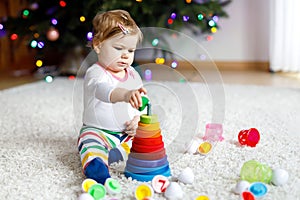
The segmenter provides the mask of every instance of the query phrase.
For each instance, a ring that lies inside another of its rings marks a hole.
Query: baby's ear
[[[99,54],[100,52],[100,51],[102,44],[100,43],[96,44],[93,44],[93,47],[96,53]]]

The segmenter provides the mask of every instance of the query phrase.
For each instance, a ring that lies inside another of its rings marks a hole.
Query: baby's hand
[[[129,102],[130,103],[132,107],[137,109],[142,106],[142,102],[141,93],[147,94],[147,90],[145,88],[141,87],[140,89],[136,90],[131,90],[127,92],[126,97],[127,102]]]
[[[131,121],[127,121],[125,124],[126,126],[125,133],[129,135],[130,136],[134,136],[136,134],[136,130],[138,126],[139,118],[139,117],[137,114]]]

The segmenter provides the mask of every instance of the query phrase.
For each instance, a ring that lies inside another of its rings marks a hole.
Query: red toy
[[[247,130],[241,130],[238,135],[238,140],[241,145],[246,145],[251,147],[255,147],[257,143],[258,143],[260,139],[260,135],[258,130],[254,128],[251,128]]]

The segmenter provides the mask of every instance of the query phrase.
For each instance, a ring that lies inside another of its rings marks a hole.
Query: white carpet
[[[297,200],[300,196],[299,141],[300,89],[295,89],[253,86],[225,85],[225,113],[223,127],[225,140],[217,144],[213,151],[207,156],[184,154],[171,147],[183,146],[186,141],[172,142],[177,134],[186,135],[188,140],[195,128],[203,136],[205,124],[211,121],[212,105],[210,96],[205,85],[193,83],[191,87],[195,90],[199,107],[197,111],[191,102],[196,102],[191,97],[184,83],[162,82],[148,85],[149,95],[155,106],[156,112],[160,115],[164,140],[167,147],[171,170],[172,170],[174,180],[181,170],[189,165],[196,175],[194,183],[190,185],[180,184],[185,195],[184,199],[193,199],[200,195],[207,195],[212,200],[225,200],[240,199],[231,190],[239,179],[239,174],[242,164],[250,159],[254,159],[268,165],[272,168],[282,168],[288,171],[290,176],[287,184],[280,187],[269,185],[269,193],[262,199],[269,200]],[[77,130],[80,124],[75,124],[78,120],[80,107],[73,109],[72,102],[74,81],[58,77],[53,83],[38,82],[7,90],[0,91],[0,146],[0,199],[77,199],[81,192],[81,184],[84,178],[81,172],[79,157],[76,150]],[[115,196],[120,199],[134,199],[134,189],[139,183],[125,178],[118,170],[122,168],[122,164],[112,166],[112,177],[117,178],[123,187],[121,194]],[[255,148],[238,146],[237,137],[239,130],[256,127],[261,133],[261,140]],[[155,194],[154,199],[166,199],[160,194]],[[76,107],[81,100],[74,99]],[[75,93],[81,93],[75,87]],[[188,116],[185,110],[191,110]],[[180,97],[182,93],[187,99]],[[73,111],[75,110],[75,121]]]

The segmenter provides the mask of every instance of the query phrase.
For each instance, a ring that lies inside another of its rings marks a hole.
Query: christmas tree
[[[16,17],[8,16],[0,20],[0,31],[13,41],[16,41],[25,39],[29,49],[36,49],[36,59],[35,63],[37,67],[42,67],[50,64],[45,61],[53,53],[62,55],[79,47],[86,52],[90,50],[87,46],[93,35],[92,30],[92,20],[97,12],[118,9],[123,9],[129,11],[132,16],[140,27],[160,27],[179,30],[184,27],[189,28],[195,34],[203,33],[212,34],[216,32],[219,28],[218,21],[219,17],[227,17],[227,13],[224,11],[223,7],[230,3],[230,0],[156,0],[152,1],[140,0],[112,0],[108,1],[102,0],[91,0],[87,1],[81,0],[53,0],[49,1],[39,0],[28,0],[28,8],[21,10]],[[54,64],[58,64],[62,61],[56,56],[54,60]]]

